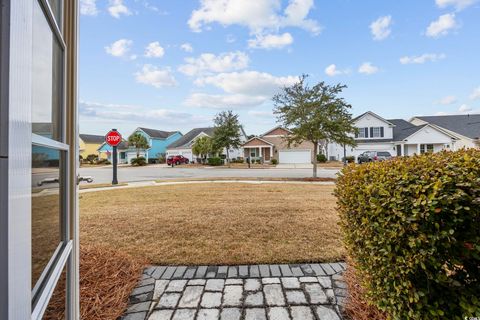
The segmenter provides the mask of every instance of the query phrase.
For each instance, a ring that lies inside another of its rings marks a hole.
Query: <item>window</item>
[[[368,128],[366,127],[362,128],[358,128],[358,134],[356,134],[356,138],[368,138]]]
[[[255,148],[251,149],[250,150],[250,157],[257,157],[257,149]]]
[[[384,137],[384,131],[383,127],[371,127],[371,138],[379,138]]]
[[[420,152],[421,154],[428,153],[432,153],[434,152],[434,148],[433,144],[421,144],[420,147]]]

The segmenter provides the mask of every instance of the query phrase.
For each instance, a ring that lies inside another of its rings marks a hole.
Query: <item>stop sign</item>
[[[120,133],[114,129],[114,130],[109,131],[105,136],[105,142],[112,147],[117,146],[121,143],[122,139],[122,137]]]

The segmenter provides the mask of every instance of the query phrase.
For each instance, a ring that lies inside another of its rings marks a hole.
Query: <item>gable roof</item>
[[[81,138],[84,143],[91,143],[100,144],[104,142],[105,142],[105,136],[99,135],[84,134],[80,134],[79,137]]]
[[[117,151],[124,150],[128,150],[129,148],[128,141],[127,141],[123,139],[117,146]],[[97,148],[97,152],[98,151],[103,148],[103,147],[107,145],[106,142],[104,142]]]
[[[273,128],[264,133],[265,134],[260,135],[260,137],[266,136],[270,133],[278,129],[284,130],[289,133],[290,133],[292,132],[288,129],[281,126],[277,126]]]
[[[480,114],[469,114],[465,115],[454,115],[432,116],[423,116],[413,117],[419,119],[445,129],[459,134],[466,137],[473,139],[480,139]]]
[[[152,138],[154,138],[165,139],[174,134],[178,132],[179,131],[175,131],[171,132],[154,129],[139,127],[137,130],[139,129],[146,133],[146,134]]]
[[[272,145],[273,147],[274,144],[266,140],[261,138],[262,137],[255,136],[248,140],[244,143],[241,145],[243,146],[247,145],[250,142],[256,140],[258,140],[265,143],[269,145]]]
[[[424,125],[416,126],[409,122],[405,120],[401,119],[392,119],[387,121],[391,122],[390,123],[394,124],[393,131],[393,140],[396,141],[401,141],[405,139],[421,129],[427,125]]]
[[[380,116],[373,112],[369,111],[368,111],[352,119],[354,121],[356,121],[365,116],[368,114],[374,117],[391,125],[395,125],[391,122],[391,120],[384,119],[384,118]]]
[[[189,147],[190,142],[202,133],[206,134],[206,135],[211,137],[213,135],[214,129],[213,127],[207,127],[205,128],[194,128],[184,135],[179,139],[167,146],[167,149],[179,148],[184,147]]]

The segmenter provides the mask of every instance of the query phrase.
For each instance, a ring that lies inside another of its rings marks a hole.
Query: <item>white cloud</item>
[[[453,13],[449,13],[451,14],[447,14],[441,15],[438,19],[438,20],[432,22],[428,27],[426,31],[426,35],[430,37],[436,38],[447,35],[450,31],[452,29],[456,28],[457,24],[455,20],[455,14]]]
[[[153,42],[149,43],[145,49],[145,54],[143,54],[147,57],[151,57],[160,58],[164,56],[165,52],[164,48],[159,45],[161,44],[157,41],[155,42]]]
[[[480,86],[476,88],[475,88],[473,92],[471,93],[470,98],[472,100],[476,100],[480,99]]]
[[[325,74],[332,77],[335,76],[344,74],[348,74],[349,72],[349,70],[347,69],[343,70],[339,70],[335,64],[331,64],[325,68]]]
[[[137,82],[153,86],[159,88],[171,86],[175,86],[177,83],[175,79],[170,70],[170,69],[166,68],[162,69],[152,65],[147,64],[142,67],[141,71],[135,73],[136,80]]]
[[[207,25],[214,23],[218,23],[224,26],[235,25],[241,25],[249,28],[250,32],[254,34],[261,34],[267,31],[277,31],[281,28],[286,27],[299,27],[307,30],[315,34],[319,34],[321,29],[316,21],[306,18],[314,6],[314,0],[290,0],[288,6],[282,11],[281,1],[277,0],[257,0],[253,1],[237,0],[200,0],[200,8],[193,11],[188,22],[191,29],[196,32],[200,32]]]
[[[391,31],[390,25],[391,27],[392,19],[390,15],[389,16],[385,16],[381,17],[374,21],[370,24],[370,29],[374,40],[383,40],[387,38],[390,35]]]
[[[97,15],[99,11],[98,10],[96,6],[96,0],[80,0],[80,12],[82,15],[86,15],[93,16]]]
[[[274,49],[282,48],[293,43],[293,38],[290,33],[287,32],[282,34],[277,35],[273,34],[263,35],[257,35],[255,39],[248,40],[248,44],[250,48]]]
[[[451,6],[455,7],[456,10],[460,11],[472,5],[478,1],[479,0],[436,0],[436,5],[440,8],[445,8]]]
[[[292,85],[298,81],[298,77],[294,76],[278,77],[272,75],[268,73],[263,73],[256,71],[244,71],[242,72],[222,73],[217,75],[196,79],[195,84],[199,86],[212,85],[223,90],[228,93],[233,94],[240,94],[256,96],[263,96],[267,99],[269,99],[283,87]]]
[[[446,58],[446,54],[436,54],[426,53],[428,54],[423,54],[419,56],[405,56],[400,58],[400,63],[403,64],[422,64],[426,62],[435,62]]]
[[[110,15],[116,18],[120,18],[122,14],[127,16],[132,14],[130,10],[124,5],[123,0],[110,0],[109,3],[108,12],[109,10]]]
[[[447,96],[446,96],[439,100],[437,103],[441,105],[450,105],[457,102],[457,98],[455,96],[451,95]]]
[[[261,111],[251,110],[247,112],[249,115],[255,117],[264,118],[273,119],[274,117],[273,113],[270,111]]]
[[[121,39],[114,42],[109,46],[105,46],[105,51],[109,54],[115,57],[126,57],[130,50],[133,43],[133,41],[131,40],[125,39]],[[135,58],[134,54],[129,58]]]
[[[210,123],[211,119],[201,116],[194,115],[169,109],[156,107],[152,108],[148,108],[143,106],[135,105],[108,104],[93,102],[80,101],[79,106],[79,113],[82,118],[94,120],[97,127],[101,121],[113,120],[115,123],[128,122],[135,123],[136,127],[144,123],[151,123],[156,125],[160,124],[169,125],[173,123],[176,125],[181,124],[187,124]]]
[[[467,113],[472,111],[473,109],[467,105],[465,104],[463,104],[459,107],[458,112],[463,113]]]
[[[193,93],[185,100],[184,105],[191,107],[203,108],[218,109],[223,109],[232,108],[230,109],[246,108],[256,106],[266,101],[266,98],[261,96],[253,96],[241,94],[223,94],[215,95],[217,94]]]
[[[365,62],[359,67],[358,72],[360,73],[369,75],[377,73],[379,70],[379,68],[375,66],[371,63],[369,62]]]
[[[191,53],[192,51],[193,53],[193,48],[191,44],[189,43],[183,43],[180,47],[183,51]]]
[[[249,63],[249,56],[242,52],[238,51],[236,52],[228,52],[217,55],[210,53],[203,53],[197,58],[190,57],[185,59],[186,64],[180,66],[178,70],[183,73],[190,76],[195,76],[203,74],[215,73],[241,70],[247,68]]]

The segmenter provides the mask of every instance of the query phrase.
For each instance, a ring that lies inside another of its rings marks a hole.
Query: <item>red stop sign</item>
[[[105,142],[109,145],[113,147],[113,146],[117,146],[121,143],[122,139],[122,138],[121,134],[118,131],[114,130],[110,130],[105,136]]]

